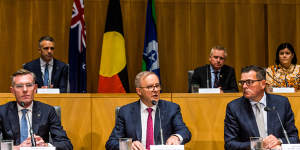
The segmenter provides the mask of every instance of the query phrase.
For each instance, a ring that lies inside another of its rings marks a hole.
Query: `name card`
[[[150,145],[150,150],[184,150],[184,145]]]
[[[275,93],[295,93],[295,88],[272,88],[274,94]]]
[[[38,88],[37,91],[38,94],[59,94],[60,92],[61,91],[57,88]]]
[[[300,150],[300,144],[282,144],[282,146],[281,144],[282,150]]]
[[[219,94],[220,92],[220,88],[199,88],[198,94],[199,93],[203,94],[208,93]]]
[[[20,150],[56,150],[56,148],[54,147],[20,147]]]

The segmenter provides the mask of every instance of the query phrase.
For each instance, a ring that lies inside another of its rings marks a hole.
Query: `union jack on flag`
[[[73,93],[85,93],[87,92],[86,87],[87,74],[86,73],[86,30],[84,18],[84,4],[83,0],[74,0],[73,4],[71,24],[69,38],[69,74],[70,92]]]

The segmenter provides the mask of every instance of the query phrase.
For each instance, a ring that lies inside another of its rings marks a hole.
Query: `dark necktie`
[[[20,143],[21,143],[25,140],[27,139],[28,135],[28,127],[27,123],[26,114],[28,110],[29,109],[22,109],[21,112],[22,110],[22,114],[21,123],[20,130],[21,134],[20,139]]]
[[[153,109],[151,108],[147,108],[148,114],[147,124],[146,139],[146,149],[149,150],[150,150],[150,145],[153,145],[154,143],[153,136],[154,138],[153,133],[153,126],[152,113]]]
[[[214,72],[215,76],[215,79],[213,88],[218,88],[219,86],[219,78],[218,77],[219,71],[215,71],[217,72]]]
[[[46,86],[48,86],[49,78],[48,64],[46,64],[44,74],[44,81],[43,85]]]

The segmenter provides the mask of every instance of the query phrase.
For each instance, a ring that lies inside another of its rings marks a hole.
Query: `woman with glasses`
[[[300,90],[300,75],[299,68],[300,70],[300,65],[297,65],[297,59],[296,54],[293,47],[290,43],[283,43],[278,46],[276,54],[275,65],[269,66],[266,71],[266,80],[268,87],[293,87],[297,90]]]

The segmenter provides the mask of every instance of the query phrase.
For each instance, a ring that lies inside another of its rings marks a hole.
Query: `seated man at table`
[[[31,72],[24,69],[21,69],[12,75],[11,80],[12,80],[10,89],[12,94],[16,97],[16,101],[12,101],[0,106],[0,132],[3,136],[3,140],[14,140],[14,149],[18,149],[23,146],[25,147],[32,146],[30,132],[31,127],[32,127],[34,138],[36,142],[36,146],[55,146],[57,150],[72,150],[73,146],[67,136],[65,131],[64,131],[59,118],[56,113],[54,108],[51,106],[38,101],[33,100],[37,87],[35,83],[35,75]],[[49,132],[53,142],[49,143]]]
[[[141,98],[138,101],[128,104],[120,108],[119,114],[114,128],[105,146],[107,150],[119,150],[119,144],[118,142],[119,138],[132,138],[132,148],[135,150],[141,150],[150,149],[150,145],[161,145],[159,144],[175,145],[184,144],[190,141],[191,137],[191,133],[190,132],[183,121],[179,105],[174,103],[163,100],[160,99],[160,92],[161,88],[160,85],[159,80],[156,74],[152,72],[144,71],[137,74],[135,81],[137,95]],[[160,128],[160,118],[161,120],[161,126],[163,134],[163,137],[161,137]],[[161,138],[163,138],[163,143],[161,143]]]
[[[40,38],[39,42],[39,46],[38,50],[40,54],[40,58],[34,60],[23,65],[24,69],[28,70],[32,72],[36,75],[36,81],[35,81],[39,88],[58,88],[60,89],[60,93],[66,93],[67,91],[68,79],[68,65],[63,62],[58,60],[54,58],[53,57],[55,46],[55,39],[49,36],[44,36]]]
[[[200,88],[220,88],[222,94],[223,93],[229,93],[238,92],[238,88],[237,86],[234,68],[224,64],[227,54],[226,49],[222,46],[215,46],[210,50],[209,64],[199,67],[195,69],[192,77],[191,84],[198,84]]]
[[[288,142],[284,135],[279,118],[277,116],[277,112],[278,112],[284,128],[286,129],[290,143],[299,143],[298,132],[297,128],[295,126],[294,115],[290,105],[289,100],[285,97],[277,95],[268,94],[265,92],[266,82],[266,73],[263,68],[255,66],[247,66],[241,70],[241,79],[239,83],[243,90],[243,96],[229,103],[226,109],[226,116],[224,122],[224,130],[225,150],[243,150],[250,149],[250,137],[263,137],[263,148],[269,149],[278,148],[282,143],[286,144]]]

